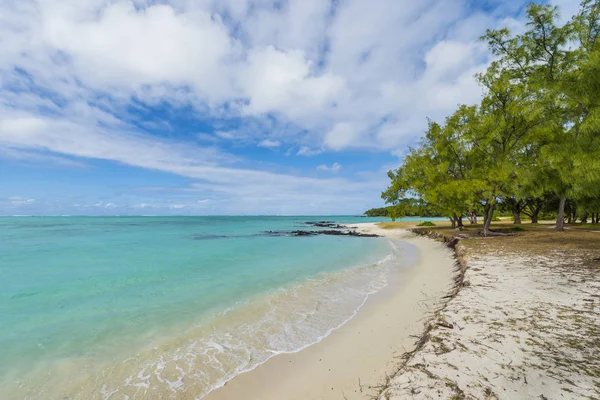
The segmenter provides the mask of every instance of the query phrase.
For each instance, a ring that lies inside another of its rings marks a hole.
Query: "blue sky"
[[[426,117],[440,121],[461,103],[476,103],[483,94],[472,77],[490,62],[490,54],[478,38],[489,28],[523,29],[524,1],[410,0],[132,0],[0,0],[0,215],[92,215],[359,214],[369,207],[381,206],[380,194],[387,184],[386,171],[398,165],[408,146],[416,143],[426,127]],[[577,1],[557,0],[565,19],[577,10]]]

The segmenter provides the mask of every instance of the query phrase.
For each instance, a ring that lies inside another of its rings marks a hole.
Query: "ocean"
[[[317,229],[304,224],[308,221],[328,220],[343,223],[374,222],[385,218],[314,217],[0,217],[0,398],[83,399],[200,398],[239,374],[254,368],[277,354],[298,351],[321,340],[352,317],[370,295],[382,289],[408,249],[386,239],[321,235],[296,237],[281,234],[288,231]]]

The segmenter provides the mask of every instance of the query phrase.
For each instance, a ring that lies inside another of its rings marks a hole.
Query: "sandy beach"
[[[521,236],[488,239],[470,238],[458,245],[461,260],[467,265],[462,288],[432,320],[423,345],[391,380],[378,399],[384,400],[419,399],[542,399],[600,399],[600,365],[598,336],[600,332],[600,272],[597,245],[600,241],[594,232],[574,232],[567,235],[554,236],[541,230]]]
[[[297,353],[278,355],[251,371],[240,375],[206,396],[206,400],[257,399],[265,400],[296,399],[364,399],[377,393],[388,375],[395,373],[399,356],[413,348],[418,337],[423,331],[424,323],[438,307],[443,296],[450,290],[455,262],[451,250],[442,244],[416,235],[404,230],[384,230],[373,224],[351,225],[361,231],[378,234],[407,245],[414,246],[416,257],[412,265],[399,267],[386,288],[371,297],[352,319],[320,342]]]

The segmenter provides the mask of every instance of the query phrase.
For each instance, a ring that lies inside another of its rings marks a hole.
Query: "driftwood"
[[[436,325],[439,326],[450,329],[454,329],[454,325],[449,323],[443,322],[437,322]]]

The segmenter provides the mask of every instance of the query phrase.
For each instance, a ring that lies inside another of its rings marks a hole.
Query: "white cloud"
[[[324,151],[321,149],[314,149],[307,146],[301,146],[296,153],[296,155],[309,157],[317,155],[322,153]],[[289,148],[288,152],[291,150]]]
[[[243,90],[243,95],[249,99],[249,103],[241,108],[244,113],[252,115],[258,115],[273,112],[278,112],[296,121],[309,115],[329,109],[335,101],[337,95],[344,89],[344,80],[339,76],[326,73],[315,75],[314,63],[307,59],[303,51],[295,50],[284,52],[276,49],[272,46],[249,50],[247,66],[240,73],[240,86]]]
[[[161,139],[127,129],[110,129],[87,126],[74,120],[59,119],[33,115],[28,113],[11,114],[9,110],[5,110],[5,118],[0,121],[0,146],[19,149],[25,148],[42,150],[88,158],[106,159],[144,168],[176,172],[184,167],[197,166],[213,167],[219,164],[235,162],[236,158],[219,152],[212,148],[205,147],[201,148],[178,142]]]
[[[0,156],[2,157],[11,159],[30,164],[41,164],[46,166],[50,166],[70,168],[85,168],[86,166],[84,163],[76,161],[63,157],[54,155],[42,154],[34,151],[17,149],[6,147],[0,147]]]
[[[36,202],[36,199],[23,197],[17,196],[12,196],[7,199],[14,205],[27,205],[32,204]]]
[[[396,144],[378,140],[377,129],[383,119],[411,126],[414,120],[425,126],[425,117],[445,115],[458,103],[473,101],[473,73],[486,63],[486,53],[477,40],[485,28],[506,24],[505,18],[477,13],[469,17],[464,2],[433,0],[419,2],[380,0],[369,2],[351,0],[334,5],[328,0],[291,0],[275,7],[275,0],[241,0],[188,2],[175,0],[158,4],[142,2],[90,0],[79,1],[29,0],[19,5],[11,0],[3,13],[0,34],[5,39],[0,53],[1,82],[23,81],[15,67],[26,71],[41,85],[63,97],[69,104],[75,99],[85,101],[100,91],[128,104],[131,95],[150,103],[168,102],[177,105],[191,104],[208,117],[240,115],[260,119],[271,113],[299,127],[276,139],[252,129],[248,134],[292,145],[341,151],[349,147],[366,147],[391,150]],[[219,138],[238,141],[244,134],[221,131]],[[411,139],[417,136],[412,127],[398,131]]]
[[[358,139],[360,136],[362,131],[361,127],[351,123],[341,122],[334,125],[332,129],[325,134],[324,143],[329,149],[338,150],[353,146],[358,145]]]
[[[142,203],[135,205],[132,207],[137,208],[145,209],[148,208],[154,208],[155,206],[155,205],[148,203]]]
[[[278,140],[265,139],[261,141],[258,144],[259,147],[271,148],[275,148],[281,146],[281,142],[277,141]]]
[[[385,180],[353,181],[345,179],[319,179],[259,170],[234,168],[237,158],[209,148],[200,148],[175,141],[162,139],[124,129],[116,131],[101,128],[85,129],[74,122],[51,118],[22,114],[0,121],[0,146],[23,147],[90,158],[105,159],[133,166],[173,173],[195,179],[190,190],[227,199],[228,204],[220,204],[220,210],[226,210],[230,213],[243,212],[249,213],[257,212],[290,214],[302,211],[309,212],[306,206],[311,198],[313,203],[318,199],[324,210],[333,210],[338,196],[352,197],[353,201],[348,201],[348,206],[361,210],[370,204],[369,198],[379,191]],[[108,209],[120,214],[125,206],[121,203],[98,201],[93,207]],[[191,211],[199,204],[196,199],[190,206]],[[130,207],[145,208],[136,203]],[[165,205],[163,209],[172,207]]]
[[[136,9],[133,3],[123,1],[111,2],[104,6],[98,2],[87,2],[94,5],[87,10],[70,2],[45,1],[40,3],[42,39],[44,43],[52,49],[69,55],[73,74],[82,81],[97,88],[135,88],[143,85],[164,84],[176,86],[190,85],[196,89],[198,94],[218,98],[229,94],[229,87],[224,70],[227,58],[235,55],[234,41],[229,37],[226,27],[206,11],[201,10],[179,13],[171,6],[159,4],[142,9]]]
[[[425,60],[427,68],[423,79],[435,82],[452,80],[455,76],[460,76],[462,72],[471,67],[473,60],[481,60],[485,61],[485,56],[487,52],[484,44],[480,42],[464,42],[449,40],[445,40],[437,43],[426,53]]]
[[[285,204],[280,212],[311,204],[333,204],[340,194],[356,196],[355,207],[377,197],[386,181],[368,182],[357,176],[346,179],[318,179],[303,177],[300,170],[256,163],[219,149],[217,145],[281,147],[302,157],[349,149],[394,152],[415,141],[426,129],[426,116],[440,121],[459,104],[476,102],[482,94],[472,75],[484,69],[490,58],[485,46],[478,39],[486,29],[508,25],[515,30],[523,29],[522,19],[513,19],[524,2],[516,1],[492,3],[498,9],[473,11],[473,4],[458,0],[386,0],[333,2],[329,0],[200,0],[167,0],[159,2],[116,0],[4,0],[0,17],[0,156],[18,160],[66,166],[84,165],[79,158],[101,159],[193,178],[192,190],[207,190],[206,196],[222,193],[229,206],[273,208],[275,203]],[[187,111],[186,116],[214,125],[216,132],[185,136],[167,121],[146,121],[134,110],[143,109],[146,104]],[[564,7],[563,15],[575,12],[574,2],[555,0]],[[305,192],[321,199],[307,202]],[[130,206],[156,203],[137,200]],[[169,132],[163,137],[148,132]],[[252,200],[240,201],[241,194]]]
[[[331,165],[331,167],[326,166],[328,165],[323,164],[318,166],[317,169],[317,170],[330,172],[335,173],[339,172],[340,168],[341,170],[341,165],[336,162]]]

